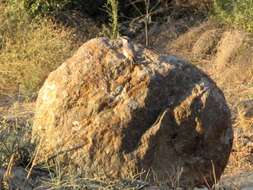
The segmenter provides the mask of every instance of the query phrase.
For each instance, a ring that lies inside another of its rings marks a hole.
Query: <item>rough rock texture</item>
[[[229,177],[225,177],[225,178],[221,180],[220,185],[223,189],[232,189],[248,190],[252,190],[253,188],[253,172],[244,172],[240,174],[235,176]]]
[[[245,132],[245,134],[250,135],[252,140],[253,140],[253,135],[252,137],[253,131],[253,100],[251,99],[246,100],[240,101],[238,105],[237,106],[237,123],[238,127],[244,130]]]
[[[43,171],[38,170],[34,170],[31,174],[30,178],[28,180],[27,177],[28,173],[25,168],[21,167],[14,167],[11,171],[8,177],[6,174],[7,170],[4,168],[0,168],[0,189],[17,190],[34,190],[32,189],[40,190],[44,190],[47,188],[43,188],[41,187],[43,182],[44,181],[49,179],[49,174]]]
[[[252,118],[253,116],[253,99],[248,99],[246,100],[240,101],[237,106],[238,107],[238,111],[242,113],[245,117],[250,118]]]
[[[230,118],[230,112],[226,104],[223,94],[209,78],[194,66],[172,56],[160,56],[151,51],[134,45],[135,55],[133,63],[124,56],[127,49],[122,49],[121,39],[112,42],[106,38],[98,38],[89,41],[82,46],[74,56],[61,65],[58,69],[51,73],[40,91],[38,96],[32,137],[36,140],[40,139],[40,152],[38,157],[41,161],[57,154],[65,153],[64,159],[77,165],[91,174],[101,172],[113,177],[126,177],[131,173],[152,170],[150,177],[155,177],[160,180],[164,180],[171,176],[180,176],[180,184],[187,186],[195,184],[199,185],[213,182],[213,168],[215,168],[216,177],[219,178],[227,162],[230,153],[233,137]]]

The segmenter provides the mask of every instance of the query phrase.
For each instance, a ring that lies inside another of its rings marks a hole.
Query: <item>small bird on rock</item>
[[[128,38],[124,36],[125,37],[121,37],[122,45],[122,50],[123,54],[130,63],[131,65],[134,64],[135,60],[135,53],[133,45],[129,40],[129,38]]]

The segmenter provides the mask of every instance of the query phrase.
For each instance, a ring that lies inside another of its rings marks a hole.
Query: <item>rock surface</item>
[[[253,188],[253,172],[245,172],[238,175],[230,177],[225,177],[225,178],[221,180],[220,185],[224,189],[232,189],[248,190],[252,190]]]
[[[0,189],[17,190],[34,190],[32,189],[42,190],[49,189],[47,188],[42,188],[41,186],[43,182],[44,181],[49,179],[49,175],[47,172],[39,170],[34,170],[31,174],[30,178],[28,180],[27,177],[28,173],[26,169],[22,167],[14,167],[11,171],[8,177],[6,174],[7,170],[4,168],[0,168]]]
[[[218,179],[226,165],[231,149],[233,137],[230,118],[230,113],[222,93],[208,77],[194,66],[172,56],[161,56],[151,51],[133,44],[135,58],[131,64],[131,58],[124,57],[129,49],[123,48],[121,38],[113,42],[105,38],[98,38],[86,42],[71,58],[61,65],[58,69],[51,73],[40,91],[38,96],[33,131],[33,139],[41,142],[38,162],[63,153],[62,159],[72,163],[86,171],[91,175],[95,173],[103,173],[112,177],[127,177],[131,173],[152,170],[150,178],[155,177],[160,181],[166,180],[170,176],[179,176],[181,185],[186,186],[213,184],[213,168]]]

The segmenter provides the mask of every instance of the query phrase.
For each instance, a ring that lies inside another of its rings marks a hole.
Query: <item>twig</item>
[[[145,16],[145,40],[146,44],[145,42],[146,48],[149,44],[148,29],[148,28],[150,16],[149,13],[150,0],[145,0],[146,15]]]
[[[41,144],[41,139],[38,146],[38,147],[35,153],[34,158],[32,162],[32,164],[27,175],[27,179],[29,179],[30,176],[33,168],[34,168],[36,161],[40,148]]]
[[[60,155],[64,154],[68,152],[70,152],[81,148],[87,143],[83,143],[81,144],[80,144],[66,150],[59,151],[59,152],[51,156],[46,160],[47,162],[59,156]]]

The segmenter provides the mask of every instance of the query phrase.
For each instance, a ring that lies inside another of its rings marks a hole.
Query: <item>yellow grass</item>
[[[0,9],[1,9],[0,14],[0,49],[0,92],[15,94],[19,93],[30,96],[39,89],[47,75],[67,58],[72,54],[72,50],[76,48],[72,41],[72,32],[68,29],[64,28],[63,26],[57,25],[51,20],[43,18],[33,21],[29,17],[20,4],[20,6],[12,7],[1,4]]]

